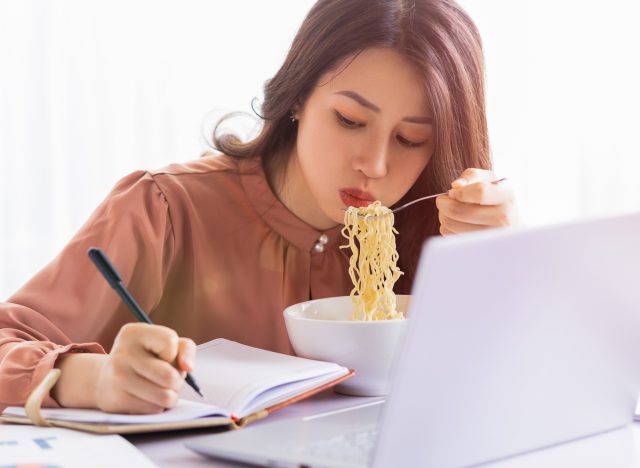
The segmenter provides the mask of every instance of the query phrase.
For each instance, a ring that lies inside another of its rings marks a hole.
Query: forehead
[[[391,111],[397,109],[406,114],[419,115],[428,113],[430,107],[425,91],[425,78],[419,69],[402,55],[394,50],[387,48],[369,48],[354,57],[350,57],[342,61],[332,70],[321,77],[314,92],[326,95],[333,95],[337,92],[347,90],[354,91],[371,101],[383,110]]]

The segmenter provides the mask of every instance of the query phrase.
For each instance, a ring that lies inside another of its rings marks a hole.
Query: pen
[[[152,324],[151,320],[138,304],[130,293],[123,284],[120,275],[101,249],[93,247],[88,250],[88,254],[90,258],[107,281],[115,290],[134,315],[138,321]],[[204,398],[199,388],[191,374],[187,372],[185,379],[186,383],[196,391],[200,396]]]

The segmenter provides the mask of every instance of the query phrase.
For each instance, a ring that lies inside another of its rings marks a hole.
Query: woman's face
[[[364,51],[351,61],[347,60],[333,71],[323,76],[303,106],[293,111],[299,122],[297,139],[289,165],[283,198],[287,206],[299,217],[318,229],[326,229],[343,222],[345,206],[365,206],[378,199],[385,206],[392,206],[410,189],[427,164],[433,152],[432,117],[425,93],[423,80],[416,68],[397,52],[384,48],[372,48]]]

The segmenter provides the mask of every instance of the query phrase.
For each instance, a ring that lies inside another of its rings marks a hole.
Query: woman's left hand
[[[441,196],[436,199],[436,205],[439,211],[440,231],[443,236],[499,227],[515,226],[519,224],[517,211],[514,201],[514,194],[509,185],[503,182],[496,184],[492,184],[497,178],[492,171],[480,169],[467,169],[454,181],[448,195]]]

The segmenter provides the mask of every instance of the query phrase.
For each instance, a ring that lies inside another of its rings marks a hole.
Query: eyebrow
[[[382,110],[377,106],[359,94],[353,91],[347,90],[337,92],[334,94],[342,95],[348,97],[352,99],[362,106],[375,112],[378,113]],[[429,117],[408,116],[403,118],[402,121],[411,123],[428,124],[433,124],[433,119]]]

